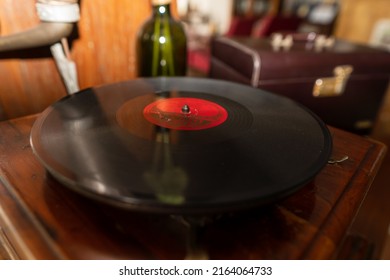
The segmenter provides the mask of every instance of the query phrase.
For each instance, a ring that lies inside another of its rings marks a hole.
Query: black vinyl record
[[[133,80],[87,89],[62,99],[45,110],[36,121],[31,131],[31,144],[35,154],[49,172],[66,187],[96,200],[124,208],[159,213],[205,213],[235,210],[275,201],[293,193],[314,177],[327,162],[331,151],[331,136],[325,124],[307,109],[288,99],[251,87],[224,81],[185,77],[179,78],[149,78]]]

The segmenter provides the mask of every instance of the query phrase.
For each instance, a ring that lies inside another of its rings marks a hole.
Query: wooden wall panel
[[[341,10],[336,27],[335,32],[336,37],[360,43],[368,43],[375,24],[379,19],[385,18],[390,19],[390,0],[341,0]]]
[[[72,55],[77,64],[79,75],[80,88],[83,88],[104,83],[113,82],[136,77],[135,58],[135,41],[136,35],[141,24],[150,15],[150,6],[148,1],[142,0],[125,0],[117,1],[95,0],[81,0],[81,7],[82,16],[78,25],[79,37],[75,42]]]

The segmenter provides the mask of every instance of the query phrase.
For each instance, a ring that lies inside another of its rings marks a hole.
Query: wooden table
[[[46,173],[44,168],[34,157],[29,142],[29,133],[36,116],[29,116],[0,123],[0,255],[6,258],[37,259],[182,259],[189,256],[188,243],[189,229],[176,217],[136,213],[106,207],[78,195],[64,188]],[[202,258],[206,256],[211,259],[331,259],[336,257],[350,225],[358,210],[379,168],[386,149],[383,144],[330,127],[333,137],[334,145],[332,158],[339,159],[348,156],[347,160],[341,163],[327,164],[314,180],[292,196],[277,203],[239,213],[229,213],[216,217],[197,230],[196,247],[201,252]],[[190,257],[194,257],[194,251],[190,251]]]

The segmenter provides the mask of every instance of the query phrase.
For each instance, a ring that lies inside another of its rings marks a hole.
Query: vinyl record
[[[34,153],[50,173],[66,187],[96,200],[124,208],[159,213],[203,213],[231,211],[275,201],[293,193],[314,177],[327,162],[331,151],[331,136],[325,124],[307,109],[288,99],[254,88],[230,82],[195,78],[144,78],[84,90],[64,98],[46,109],[39,117],[32,128],[31,143]]]

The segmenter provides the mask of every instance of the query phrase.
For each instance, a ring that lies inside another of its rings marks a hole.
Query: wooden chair
[[[70,57],[76,62],[79,85],[81,89],[106,83],[129,79],[136,77],[135,38],[141,24],[150,15],[150,6],[149,1],[141,0],[128,0],[114,1],[98,0],[80,0],[81,19],[77,24],[70,41]],[[49,50],[49,46],[39,48],[32,48],[20,51],[0,52],[0,120],[7,119],[40,112],[58,99],[66,95],[65,88]],[[0,37],[26,30],[40,24],[35,8],[35,0],[18,0],[14,1],[0,0]]]

